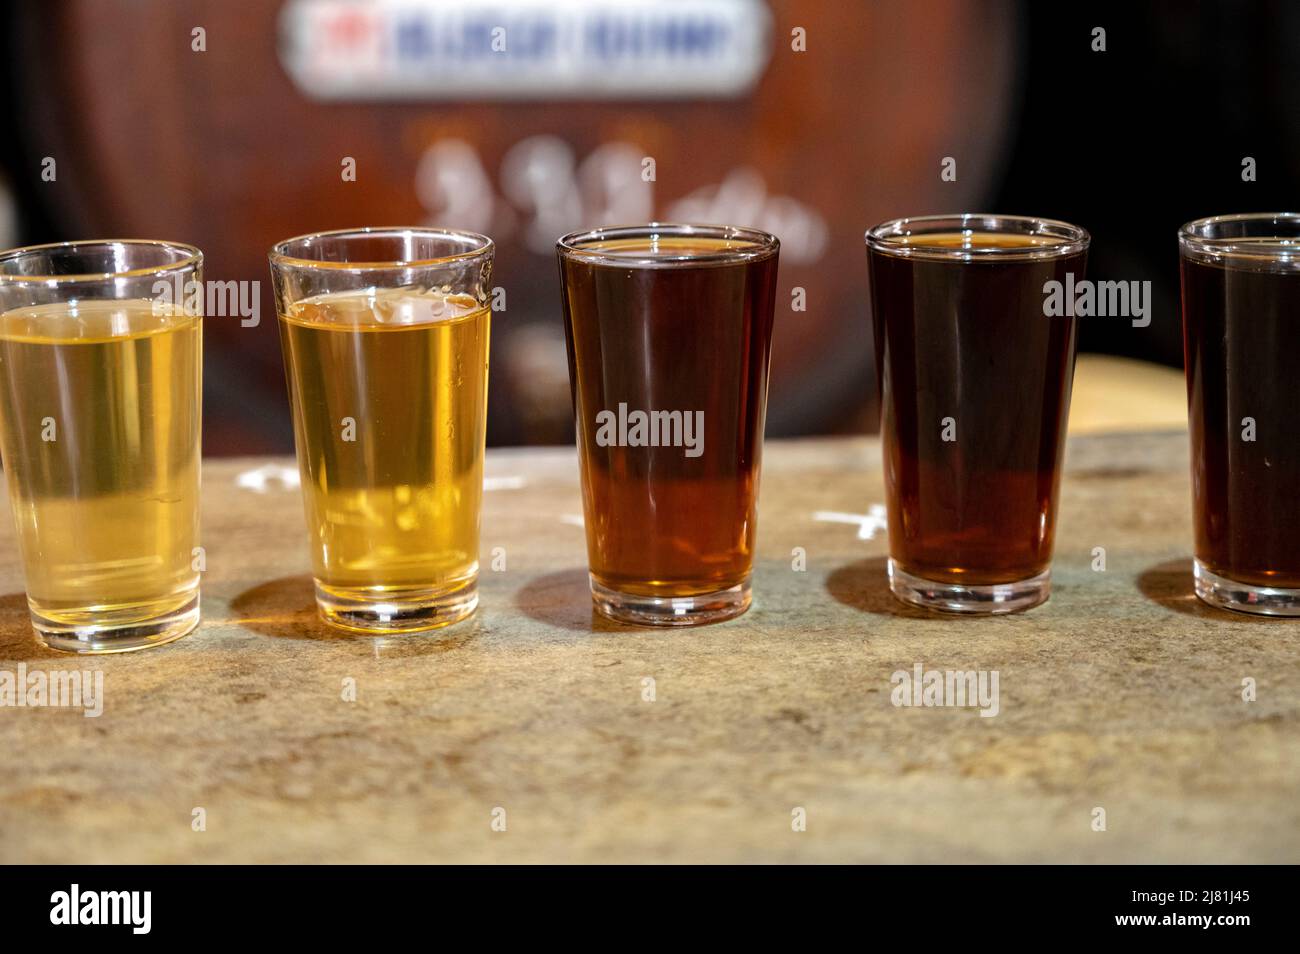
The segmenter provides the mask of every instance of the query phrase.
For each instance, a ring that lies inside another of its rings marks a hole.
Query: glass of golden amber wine
[[[202,283],[202,253],[190,246],[148,241],[90,241],[31,247],[0,253],[0,443],[33,626],[48,647],[71,653],[116,653],[160,645],[188,634],[198,624],[201,553],[199,545],[202,295],[188,293]]]
[[[1190,433],[1195,544],[1194,575],[1197,596],[1219,608],[1270,616],[1300,617],[1300,418],[1295,404],[1300,361],[1294,326],[1300,317],[1300,214],[1259,213],[1218,216],[1190,222],[1180,229],[1181,291]]]
[[[774,236],[750,228],[653,225],[578,232],[559,239],[558,250],[582,484],[592,594],[598,611],[626,623],[686,625],[714,622],[739,615],[749,607],[760,461],[765,414],[779,244]]]
[[[1083,279],[1089,238],[1083,228],[1033,217],[966,214],[899,219],[883,223],[867,233],[878,378],[881,389],[881,432],[890,543],[889,576],[892,593],[904,602],[940,611],[974,614],[1005,613],[1037,606],[1048,598],[1061,467],[1075,356],[1075,317],[1047,317],[1044,307],[1046,283]]]
[[[476,609],[490,319],[488,292],[495,247],[489,238],[471,233],[415,228],[363,229],[312,234],[278,243],[270,255],[320,616],[328,623],[348,632],[393,635],[437,629],[465,618]]]

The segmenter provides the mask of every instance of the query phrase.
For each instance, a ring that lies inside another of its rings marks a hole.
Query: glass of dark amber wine
[[[270,255],[320,616],[330,625],[354,633],[396,635],[440,628],[469,616],[478,604],[479,536],[485,437],[490,313],[488,297],[494,245],[482,235],[432,229],[362,229],[306,235],[277,244]]]
[[[738,616],[750,606],[759,476],[775,298],[779,242],[770,234],[746,228],[652,224],[644,226],[600,229],[566,235],[557,243],[575,415],[593,600],[600,613],[623,622],[658,625],[698,625]]]
[[[1190,222],[1180,229],[1181,291],[1190,433],[1195,544],[1194,575],[1196,593],[1204,602],[1226,609],[1271,616],[1300,616],[1300,411],[1297,406],[1300,358],[1294,326],[1300,318],[1300,214],[1263,213],[1216,216]]]
[[[40,638],[53,649],[75,653],[115,653],[160,645],[190,633],[199,621],[199,582],[203,561],[199,538],[202,313],[202,253],[190,246],[150,241],[87,241],[25,248],[0,254],[0,444],[23,565],[31,620]]]
[[[1044,305],[1047,282],[1083,279],[1089,235],[1075,225],[1029,217],[967,214],[891,220],[867,232],[878,376],[881,390],[882,438],[890,548],[888,567],[891,591],[904,602],[942,611],[975,614],[1005,613],[1037,606],[1048,598],[1060,474],[1075,355],[1075,317],[1046,317]]]

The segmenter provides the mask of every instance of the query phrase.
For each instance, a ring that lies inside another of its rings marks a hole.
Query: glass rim
[[[1199,218],[1185,223],[1178,230],[1180,253],[1194,260],[1215,262],[1230,261],[1245,264],[1284,266],[1290,268],[1300,267],[1300,212],[1256,212],[1223,214]],[[1277,229],[1252,234],[1212,235],[1220,226],[1240,224],[1267,224],[1275,226],[1283,222],[1289,224],[1295,234],[1289,236],[1280,234]],[[1275,239],[1272,243],[1261,242],[1257,239]]]
[[[144,278],[170,274],[200,267],[204,259],[202,251],[193,245],[163,240],[135,239],[88,239],[23,246],[0,252],[0,283],[53,284],[86,284],[122,279]],[[118,271],[51,274],[16,274],[6,270],[6,264],[37,254],[60,251],[72,252],[107,246],[123,246],[178,253],[182,257],[154,265],[144,265]]]
[[[780,241],[775,235],[753,227],[681,223],[652,222],[636,225],[606,226],[570,232],[560,237],[556,243],[557,254],[564,258],[624,267],[670,267],[686,265],[734,264],[764,260],[779,253]],[[593,243],[622,239],[646,238],[659,235],[678,237],[695,237],[742,241],[749,244],[739,247],[707,252],[688,252],[676,255],[655,255],[590,248]]]
[[[865,242],[869,250],[900,258],[949,261],[1008,261],[1053,259],[1081,253],[1089,249],[1091,237],[1085,228],[1060,220],[1036,216],[990,213],[952,213],[888,219],[865,232]],[[919,234],[947,231],[976,232],[1001,232],[1047,236],[1059,239],[1055,244],[1038,246],[996,246],[949,248],[923,245],[907,246],[891,243],[889,238],[913,234],[910,226],[924,226]]]
[[[324,269],[347,271],[368,271],[439,266],[494,255],[495,243],[488,236],[472,231],[420,226],[367,226],[319,231],[302,234],[276,242],[267,253],[272,266]],[[287,252],[290,245],[321,239],[341,239],[367,236],[376,237],[395,234],[416,235],[425,237],[467,241],[475,247],[447,255],[424,259],[344,262],[300,257]]]

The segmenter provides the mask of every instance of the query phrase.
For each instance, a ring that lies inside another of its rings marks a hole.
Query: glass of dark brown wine
[[[1300,214],[1261,213],[1217,216],[1193,221],[1180,228],[1181,290],[1191,451],[1195,545],[1194,576],[1196,594],[1205,602],[1222,608],[1263,615],[1300,617],[1300,351],[1296,344],[1296,322],[1300,320]]]
[[[1075,317],[1046,317],[1047,282],[1083,279],[1089,236],[1083,229],[1061,222],[1031,217],[965,214],[897,219],[876,226],[866,234],[873,308],[890,547],[888,569],[892,593],[905,602],[935,610],[973,614],[1005,613],[1034,607],[1048,599],[1058,493],[1075,353]]]
[[[600,229],[563,236],[557,245],[582,485],[592,593],[597,610],[617,621],[655,625],[688,625],[720,621],[743,613],[749,605],[779,243],[771,234],[745,228],[651,224],[644,226]]]

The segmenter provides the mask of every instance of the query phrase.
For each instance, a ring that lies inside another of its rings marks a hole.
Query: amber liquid
[[[747,581],[752,567],[777,263],[774,255],[757,261],[720,264],[614,264],[561,258],[563,298],[577,428],[590,567],[593,578],[608,588],[639,596],[688,598],[732,587]],[[631,409],[703,411],[703,447],[700,457],[687,457],[681,447],[600,446],[597,441],[597,413],[616,410],[621,402]],[[642,256],[683,256],[715,253],[731,247],[725,240],[662,237],[652,247],[646,239],[622,240],[595,247]]]
[[[83,300],[11,310],[0,316],[0,443],[32,611],[54,627],[118,626],[154,620],[194,602],[198,592],[201,318],[158,309],[148,300]]]
[[[1085,254],[1006,261],[907,258],[872,250],[870,260],[891,558],[907,573],[940,583],[986,585],[1023,581],[1046,571],[1052,555],[1059,481],[1074,364],[1075,318],[1044,316],[1044,284],[1072,272],[1077,282],[1084,277]],[[1054,244],[1058,241],[1009,233],[947,233],[911,237],[911,243],[939,249],[981,246],[1024,248]],[[945,418],[953,418],[955,440],[945,441]]]
[[[1300,588],[1300,411],[1297,407],[1297,388],[1300,381],[1300,353],[1296,344],[1296,323],[1300,316],[1300,272],[1215,264],[1182,259],[1182,299],[1192,464],[1196,556],[1207,569],[1230,580],[1265,587]],[[1245,417],[1254,419],[1254,441],[1243,439]]]
[[[315,575],[319,584],[337,595],[452,589],[477,576],[484,448],[490,311],[469,297],[399,289],[323,295],[297,302],[280,321]]]

